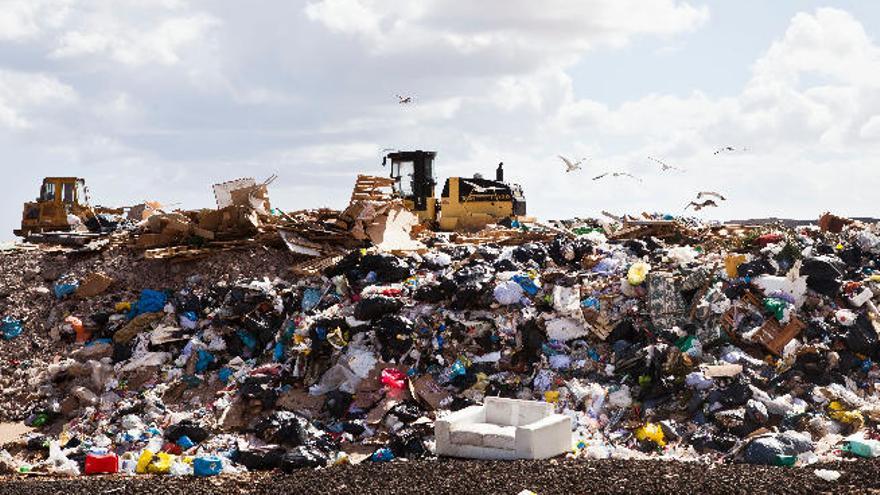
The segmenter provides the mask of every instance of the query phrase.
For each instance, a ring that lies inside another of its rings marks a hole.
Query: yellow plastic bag
[[[847,424],[854,425],[859,428],[864,425],[865,420],[861,412],[857,410],[847,411],[841,403],[837,401],[833,401],[828,405],[829,412],[829,416],[836,421]]]
[[[735,255],[729,255],[725,260],[725,269],[726,273],[729,278],[736,278],[738,274],[737,270],[740,265],[746,262],[746,256],[742,254],[737,254]]]
[[[545,402],[552,403],[557,403],[559,399],[560,394],[559,391],[545,391],[544,396]]]
[[[155,455],[151,450],[145,449],[141,454],[138,460],[136,467],[136,473],[141,474],[146,474],[148,467],[152,461]]]
[[[115,311],[118,313],[127,312],[131,310],[131,303],[129,302],[118,302],[115,306]]]
[[[659,424],[651,423],[647,423],[643,426],[638,428],[635,432],[636,438],[640,441],[651,441],[663,448],[666,444],[662,429]]]
[[[177,456],[172,455],[164,452],[160,452],[156,454],[154,461],[147,466],[147,472],[155,474],[166,474],[170,472],[171,466]]]
[[[652,267],[648,264],[643,262],[636,262],[630,266],[627,275],[627,280],[630,285],[636,286],[642,284],[645,280],[647,275],[650,271]]]

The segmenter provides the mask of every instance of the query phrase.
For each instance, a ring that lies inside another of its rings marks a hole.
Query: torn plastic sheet
[[[590,330],[585,323],[571,318],[557,318],[546,321],[546,332],[549,339],[561,341],[569,341],[575,339],[584,337],[590,334]]]

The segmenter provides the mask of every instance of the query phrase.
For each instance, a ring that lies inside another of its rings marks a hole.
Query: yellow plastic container
[[[655,443],[660,447],[664,447],[666,444],[662,429],[659,424],[651,423],[647,423],[643,426],[638,428],[635,432],[636,438],[640,441],[651,441]]]

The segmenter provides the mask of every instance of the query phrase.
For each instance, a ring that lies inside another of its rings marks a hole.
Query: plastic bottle
[[[842,450],[864,458],[872,458],[880,456],[880,441],[865,439],[853,439],[845,441]]]

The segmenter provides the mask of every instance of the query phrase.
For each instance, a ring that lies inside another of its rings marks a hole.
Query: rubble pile
[[[3,416],[33,426],[31,436],[0,453],[0,462],[12,470],[69,474],[107,472],[193,474],[318,467],[341,463],[432,458],[434,419],[492,396],[546,401],[571,418],[576,437],[570,456],[586,458],[656,458],[802,466],[840,457],[880,457],[877,311],[875,294],[880,295],[880,227],[855,221],[823,221],[822,226],[726,226],[661,216],[491,226],[479,232],[447,234],[421,229],[394,205],[370,210],[369,198],[356,198],[346,213],[323,210],[272,215],[280,243],[257,243],[188,263],[172,263],[114,244],[99,253],[26,251],[1,252],[3,289],[0,295]],[[202,222],[182,214],[148,216],[160,236],[170,229],[190,236]],[[251,184],[244,209],[259,211],[263,188]],[[369,234],[380,216],[383,236]]]

